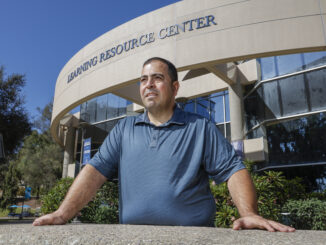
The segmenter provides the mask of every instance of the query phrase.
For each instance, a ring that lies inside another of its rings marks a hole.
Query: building
[[[217,126],[238,151],[244,152],[245,157],[256,162],[255,168],[257,172],[268,169],[283,170],[289,177],[297,175],[303,176],[312,189],[321,189],[324,185],[326,158],[326,109],[326,30],[325,26],[326,0],[184,0],[149,13],[128,22],[104,34],[87,45],[72,57],[59,74],[55,91],[51,132],[54,137],[65,149],[64,171],[63,176],[75,169],[74,163],[87,158],[94,154],[106,135],[121,117],[138,113],[143,110],[138,90],[138,83],[142,64],[148,57],[159,56],[172,61],[178,69],[181,87],[177,99],[182,108],[199,113],[215,121]],[[70,115],[69,111],[80,105],[80,115]],[[90,139],[91,141],[82,145],[83,139]]]

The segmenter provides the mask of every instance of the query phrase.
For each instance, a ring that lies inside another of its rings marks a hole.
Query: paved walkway
[[[234,231],[230,229],[207,228],[197,227],[181,227],[159,226],[114,225],[78,224],[72,224],[61,226],[52,226],[34,227],[30,224],[2,224],[0,227],[0,244],[6,244],[50,245],[65,244],[69,245],[86,244],[147,244],[203,244],[207,245],[212,244],[216,245],[221,244],[244,245],[285,245],[289,244],[294,245],[326,245],[326,231],[297,231],[293,233],[281,233],[279,232],[273,233],[265,231],[253,230]]]

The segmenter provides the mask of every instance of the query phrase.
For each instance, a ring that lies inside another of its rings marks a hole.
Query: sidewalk
[[[230,229],[209,228],[201,227],[182,227],[160,226],[117,225],[74,224],[59,226],[52,226],[34,227],[30,224],[9,224],[7,225],[0,225],[0,244],[19,244],[17,245],[30,244],[36,245],[43,244],[52,245],[67,244],[71,245],[86,244],[140,244],[182,244],[207,245],[211,244],[254,245],[272,245],[276,244],[287,245],[326,245],[326,231],[307,231],[301,230],[291,233],[270,232],[257,230],[252,230],[234,231]]]

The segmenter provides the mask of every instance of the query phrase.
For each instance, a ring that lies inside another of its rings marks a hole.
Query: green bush
[[[111,182],[106,182],[97,193],[95,198],[90,202],[89,202],[87,206],[81,210],[81,214],[80,219],[83,222],[87,223],[91,223],[112,224],[119,223],[119,219],[118,206],[119,206],[118,199],[119,201],[118,184]]]
[[[305,191],[300,178],[296,178],[288,181],[282,174],[282,172],[268,171],[260,175],[251,172],[252,166],[252,162],[246,161],[245,163],[251,175],[257,192],[258,209],[259,214],[266,218],[278,221],[281,221],[280,212],[281,214],[281,209],[284,204],[289,198],[294,199],[303,198]],[[215,223],[216,227],[228,227],[232,226],[233,220],[239,218],[239,214],[230,196],[226,183],[218,185],[211,184],[211,190],[215,199],[217,208]]]
[[[326,190],[323,191],[325,192],[313,192],[306,195],[306,197],[312,199],[310,198],[314,198],[324,201],[326,201]]]
[[[63,178],[57,182],[53,188],[46,194],[42,197],[42,207],[41,209],[42,213],[47,214],[55,211],[58,209],[73,181],[73,178]]]
[[[289,200],[283,207],[282,212],[290,213],[289,217],[291,225],[297,229],[316,230],[326,230],[326,202],[319,200],[316,198],[309,198],[311,199],[299,200]]]
[[[96,195],[94,199],[87,204],[80,212],[80,220],[85,223],[105,223],[109,224],[114,223],[118,223],[119,219],[118,208],[118,187],[116,183],[106,182],[99,190]],[[55,185],[47,194],[42,197],[42,213],[46,214],[53,212],[58,209],[73,181],[73,178],[64,178],[59,180]]]

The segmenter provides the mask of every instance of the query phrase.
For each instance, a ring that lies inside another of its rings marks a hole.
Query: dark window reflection
[[[246,121],[248,130],[252,129],[253,127],[262,123],[267,120],[271,120],[283,117],[291,116],[303,113],[312,112],[326,109],[326,69],[321,69],[276,80],[274,80],[263,83],[249,94],[245,97],[244,104]]]
[[[326,102],[326,69],[322,69],[324,70],[320,70],[312,72],[308,72],[306,75],[308,82],[309,91],[309,95],[311,100],[311,104],[312,110],[320,110],[325,108]]]
[[[278,83],[276,82],[271,82],[269,83],[265,83],[263,86],[264,100],[265,108],[265,119],[271,119],[282,116],[281,115],[281,111],[279,94],[278,89]],[[259,102],[262,103],[262,101]]]
[[[269,164],[289,164],[306,163],[326,161],[326,113],[319,113],[310,116],[273,125],[266,126],[269,151]]]
[[[304,81],[304,76],[305,75],[301,74],[300,75],[292,76],[278,81],[281,90],[281,94],[283,111],[283,116],[285,116],[302,113],[307,112],[308,112],[308,105],[306,95],[306,91]]]
[[[263,91],[261,87],[259,87],[259,88],[253,91],[244,101],[245,110],[247,125],[249,129],[263,121],[265,117],[264,112],[264,104]]]

